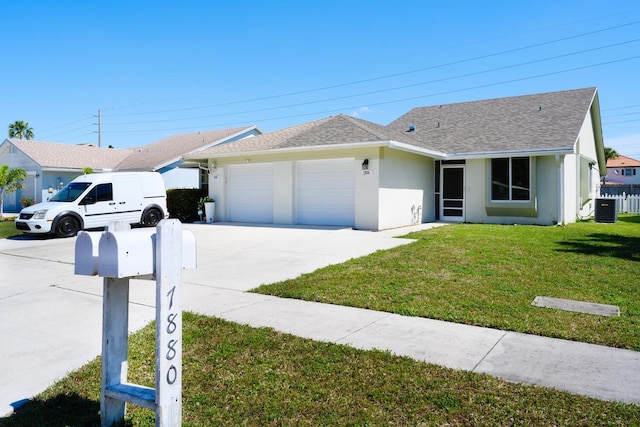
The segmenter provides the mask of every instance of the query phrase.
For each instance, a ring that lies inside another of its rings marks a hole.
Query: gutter
[[[531,150],[532,149],[490,151],[480,152],[456,153],[451,153],[446,156],[447,159],[466,159],[489,158],[523,156],[534,157],[543,155],[547,156],[554,155],[560,155],[571,154],[575,151],[572,145],[567,147],[562,147],[550,148]]]
[[[386,141],[373,141],[357,143],[350,143],[327,145],[307,146],[260,150],[236,152],[215,153],[200,155],[196,153],[184,155],[183,159],[192,161],[207,160],[211,158],[227,158],[249,156],[259,156],[268,154],[289,153],[293,153],[305,151],[312,151],[366,148],[385,147],[433,158],[439,160],[452,160],[524,156],[546,156],[572,154],[574,150],[573,146],[548,148],[533,150],[529,149],[502,151],[493,151],[458,153],[449,153],[423,148],[409,144],[391,140]]]

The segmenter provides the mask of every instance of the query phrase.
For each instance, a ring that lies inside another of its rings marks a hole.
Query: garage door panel
[[[327,225],[342,225],[353,226],[355,221],[355,164],[353,159],[339,159],[328,161],[310,161],[298,162],[296,173],[296,215],[297,223],[302,224]]]
[[[273,222],[273,164],[252,164],[250,165],[234,165],[229,167],[228,186],[229,214],[229,220],[233,222],[248,222],[269,223]]]

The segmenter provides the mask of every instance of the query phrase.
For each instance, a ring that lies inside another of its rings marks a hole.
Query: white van
[[[115,172],[82,175],[74,179],[46,202],[36,204],[22,209],[15,221],[16,228],[26,233],[53,233],[61,237],[70,237],[76,235],[78,230],[102,227],[113,221],[125,221],[131,224],[141,224],[147,226],[154,226],[168,216],[164,183],[160,174],[155,172]]]

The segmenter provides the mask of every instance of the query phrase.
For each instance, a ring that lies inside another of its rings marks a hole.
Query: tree
[[[85,175],[89,174],[93,174],[94,172],[92,168],[90,167],[85,167],[82,169],[82,173]]]
[[[29,123],[22,121],[16,121],[13,123],[9,124],[9,130],[8,132],[9,138],[14,138],[25,139],[30,140],[34,138],[33,128],[29,127]]]
[[[618,157],[619,155],[615,149],[608,147],[604,147],[605,162],[606,162],[610,159],[614,159]]]
[[[23,181],[27,175],[25,170],[21,168],[9,168],[8,165],[4,164],[0,166],[0,217],[4,213],[3,208],[5,194],[6,195],[10,194],[19,189],[24,187]]]

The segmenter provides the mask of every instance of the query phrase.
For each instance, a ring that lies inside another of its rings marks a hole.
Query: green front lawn
[[[361,351],[343,346],[294,337],[265,328],[257,329],[208,317],[185,313],[183,327],[183,426],[251,426],[372,425],[477,426],[514,425],[558,426],[631,425],[640,420],[640,406],[600,401],[544,388],[507,383],[488,376],[448,369],[377,351]],[[100,360],[95,360],[62,380],[14,415],[0,422],[0,426],[99,426],[100,388]],[[154,345],[154,330],[151,324],[130,339],[129,381],[153,387]],[[147,409],[128,404],[127,425],[154,426],[154,413]]]
[[[292,280],[259,287],[255,292],[280,296],[384,311],[574,340],[636,350],[640,350],[640,216],[621,215],[616,224],[582,222],[560,227],[487,225],[449,225],[408,235],[416,242],[337,265],[330,266]],[[621,316],[608,318],[600,316],[533,307],[531,303],[536,295],[615,305],[620,306]]]
[[[14,218],[2,218],[0,221],[0,238],[5,238],[15,236],[23,233],[15,228]]]

